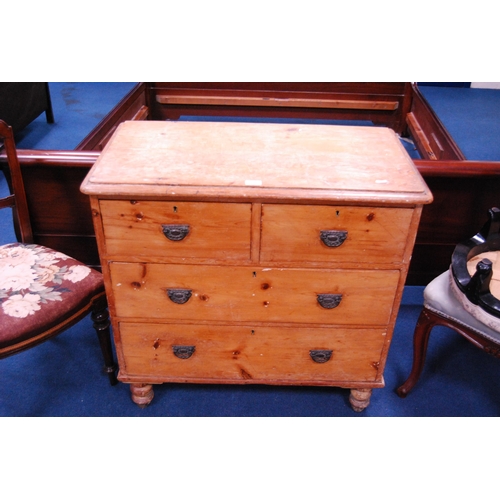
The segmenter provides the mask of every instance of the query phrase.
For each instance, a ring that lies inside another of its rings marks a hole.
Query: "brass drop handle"
[[[175,303],[178,304],[183,304],[187,302],[191,297],[192,293],[192,290],[188,289],[167,289],[167,294],[170,300]]]
[[[319,363],[325,363],[330,360],[331,356],[333,352],[332,350],[310,350],[309,352],[310,356],[314,362]]]
[[[317,296],[317,300],[318,302],[321,306],[322,307],[326,309],[332,309],[337,307],[341,302],[342,298],[342,294],[318,294]]]
[[[189,345],[174,345],[172,346],[173,354],[180,359],[187,359],[191,357],[195,351],[195,346]]]
[[[172,241],[180,241],[184,239],[188,235],[190,230],[190,225],[185,225],[171,224],[169,225],[162,225],[162,231],[166,238]]]
[[[320,230],[320,238],[323,243],[327,246],[332,248],[334,247],[338,247],[342,245],[346,239],[348,235],[348,231],[340,230]]]

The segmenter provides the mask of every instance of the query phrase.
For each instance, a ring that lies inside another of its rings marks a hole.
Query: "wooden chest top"
[[[373,202],[391,205],[418,205],[432,202],[432,196],[395,133],[388,128],[348,126],[250,123],[138,121],[121,123],[82,185],[82,190],[85,194],[115,198],[123,196],[178,198],[190,198],[202,196],[206,199],[297,200],[313,202],[339,201],[361,204]]]

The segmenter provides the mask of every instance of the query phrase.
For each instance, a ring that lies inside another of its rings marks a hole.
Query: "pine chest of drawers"
[[[372,389],[384,386],[383,373],[423,204],[432,202],[431,194],[393,131],[385,128],[351,126],[142,121],[121,124],[82,184],[82,189],[90,198],[112,321],[121,381],[131,384],[132,400],[143,406],[153,399],[153,385],[166,382],[317,385],[350,388],[350,403],[358,412],[368,405]]]

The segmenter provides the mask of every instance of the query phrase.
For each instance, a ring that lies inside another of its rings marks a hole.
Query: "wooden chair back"
[[[0,140],[3,144],[7,158],[8,170],[6,173],[13,194],[0,199],[0,208],[12,207],[13,211],[15,226],[22,242],[28,244],[33,243],[33,235],[24,185],[20,165],[18,160],[14,137],[12,128],[2,120],[0,120]]]

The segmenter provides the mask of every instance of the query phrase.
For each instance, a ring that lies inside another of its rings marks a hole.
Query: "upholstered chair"
[[[33,237],[23,181],[11,127],[0,119],[0,149],[4,147],[7,157],[8,167],[5,172],[10,185],[12,194],[0,199],[0,208],[12,207],[14,222],[20,241],[6,244],[0,246],[0,359],[4,358],[33,347],[61,333],[90,314],[97,334],[104,360],[104,369],[112,385],[116,385],[116,364],[113,357],[106,297],[101,273],[62,253],[33,243]]]
[[[452,329],[481,349],[500,359],[500,211],[497,207],[489,210],[489,219],[480,232],[457,246],[453,253],[450,269],[437,277],[424,289],[424,305],[415,328],[413,342],[413,365],[409,377],[396,391],[400,397],[406,397],[416,384],[423,370],[430,333],[435,326],[444,326]]]

